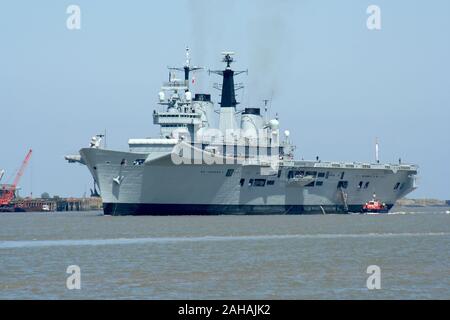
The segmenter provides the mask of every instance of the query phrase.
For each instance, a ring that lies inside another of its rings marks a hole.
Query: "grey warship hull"
[[[111,151],[99,149],[85,148],[80,153],[98,184],[103,200],[104,213],[110,215],[196,215],[245,214],[319,214],[361,212],[364,204],[376,193],[378,198],[383,199],[389,209],[394,205],[395,201],[415,189],[414,176],[417,172],[415,167],[407,165],[397,165],[328,163],[313,161],[285,161],[273,175],[262,175],[260,166],[248,164],[224,165],[207,165],[201,164],[175,165],[168,156],[159,156],[154,160],[140,164],[135,160],[148,158],[150,154]],[[311,172],[314,176],[307,185],[299,184],[288,177],[292,171]],[[119,184],[113,180],[117,177],[123,177]]]

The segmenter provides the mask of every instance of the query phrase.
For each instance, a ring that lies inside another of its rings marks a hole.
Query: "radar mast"
[[[235,91],[234,76],[249,71],[235,71],[231,69],[231,63],[234,62],[233,56],[234,52],[227,51],[222,53],[223,57],[222,62],[226,62],[226,66],[225,70],[209,70],[209,73],[214,73],[222,76],[223,78],[222,86],[221,91],[221,103],[220,101],[221,108],[231,107],[235,108],[238,103],[235,97]]]
[[[190,50],[188,46],[187,45],[185,50],[186,52],[186,58],[185,65],[182,67],[168,67],[169,70],[175,70],[184,72],[184,78],[185,84],[187,88],[186,92],[187,91],[189,90],[189,74],[194,71],[204,69],[201,67],[195,66],[191,66],[190,63],[190,59],[189,50]]]

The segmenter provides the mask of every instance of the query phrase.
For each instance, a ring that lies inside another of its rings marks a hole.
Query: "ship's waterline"
[[[363,205],[348,205],[345,207],[342,205],[232,205],[228,204],[224,205],[196,204],[159,204],[155,203],[149,204],[142,203],[138,204],[132,203],[103,203],[104,213],[110,215],[202,215],[253,215],[284,214],[317,214],[338,213],[361,212]],[[390,209],[394,206],[388,203],[387,207]]]

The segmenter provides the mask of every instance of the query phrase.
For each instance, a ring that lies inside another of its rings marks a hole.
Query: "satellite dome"
[[[276,119],[272,119],[269,121],[269,125],[272,130],[275,130],[279,128],[279,121]]]

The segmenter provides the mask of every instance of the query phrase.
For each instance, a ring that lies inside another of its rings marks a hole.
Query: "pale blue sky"
[[[397,162],[399,158],[420,165],[420,188],[409,196],[450,199],[450,61],[450,2],[445,0],[419,1],[396,0],[288,1],[74,1],[19,1],[2,2],[0,14],[0,114],[2,133],[0,165],[11,176],[31,146],[35,152],[22,181],[22,195],[47,191],[51,194],[80,196],[93,184],[86,167],[66,164],[62,157],[87,145],[91,136],[106,129],[108,147],[127,150],[127,138],[156,136],[159,128],[152,125],[152,114],[161,82],[167,78],[167,65],[183,65],[185,44],[190,46],[194,64],[214,69],[221,68],[220,51],[227,50],[236,51],[235,69],[249,69],[249,73],[238,78],[248,86],[239,96],[240,107],[261,105],[263,99],[273,97],[271,114],[279,113],[282,129],[289,129],[297,146],[296,157],[313,158],[318,154],[322,160],[370,161],[374,159],[374,139],[379,136],[381,161]],[[371,3],[381,7],[382,31],[369,31],[366,27],[366,9]],[[71,31],[66,28],[66,9],[71,3],[81,6],[81,30]],[[197,75],[198,90],[212,92],[217,102],[218,92],[210,87],[221,78],[204,72]]]

